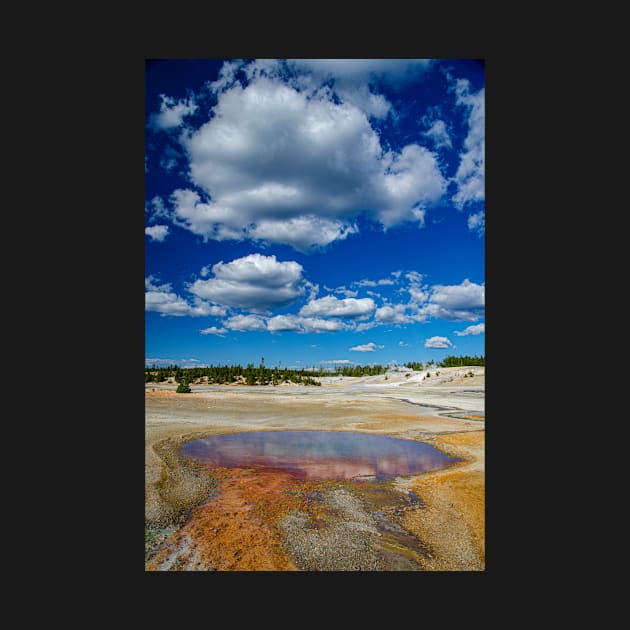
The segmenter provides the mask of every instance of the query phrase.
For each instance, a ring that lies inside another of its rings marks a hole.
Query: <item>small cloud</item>
[[[395,284],[395,282],[388,278],[383,278],[385,279],[380,279],[376,281],[374,280],[365,279],[358,281],[352,283],[353,286],[367,286],[374,287],[378,286],[391,285]]]
[[[405,274],[405,278],[413,285],[417,285],[421,283],[424,276],[421,274],[415,271],[411,271]]]
[[[399,341],[398,346],[401,347],[407,347],[411,344],[406,343],[403,341]]]
[[[209,334],[221,337],[225,336],[228,331],[227,329],[222,327],[217,329],[216,325],[208,328],[199,330],[200,333],[205,335]]]
[[[441,147],[452,148],[452,143],[447,130],[446,123],[442,120],[434,120],[431,126],[424,134],[432,140],[436,148],[443,148]]]
[[[462,331],[454,331],[454,334],[458,336],[477,335],[485,333],[485,323],[474,325],[469,326]]]
[[[340,287],[335,289],[331,289],[328,291],[338,293],[344,295],[344,297],[349,298],[353,298],[357,296],[358,295],[358,291],[351,290],[346,288],[343,286]]]
[[[160,97],[162,101],[160,107],[160,112],[151,114],[150,124],[153,128],[168,131],[182,126],[184,117],[194,113],[198,108],[193,98],[176,101],[171,97],[161,94]]]
[[[153,225],[145,228],[145,234],[149,236],[154,241],[163,242],[168,234],[169,232],[169,227],[166,225]]]
[[[163,366],[175,364],[178,362],[174,359],[170,358],[145,358],[145,365],[150,366],[156,365],[157,366]]]
[[[181,358],[176,362],[179,366],[184,368],[193,367],[202,367],[203,365],[200,360],[193,358]]]
[[[426,348],[437,348],[441,349],[451,347],[454,345],[445,337],[438,336],[434,336],[426,340],[424,346]]]
[[[481,237],[485,234],[485,213],[483,210],[477,213],[469,215],[467,223],[469,230],[473,231],[477,231],[478,236]]]
[[[160,218],[170,220],[171,216],[169,211],[165,205],[163,199],[159,196],[155,196],[152,200],[145,205],[145,211],[149,216],[151,221],[154,221]]]
[[[349,360],[323,360],[319,362],[319,363],[323,365],[327,364],[334,365],[343,365],[351,364],[355,363]]]
[[[382,345],[377,345],[372,342],[368,342],[370,343],[349,348],[349,351],[366,352],[373,352],[377,348],[381,349],[385,347]]]
[[[374,328],[377,324],[378,326],[379,322],[373,321],[371,322],[362,323],[356,326],[356,332],[360,332]]]

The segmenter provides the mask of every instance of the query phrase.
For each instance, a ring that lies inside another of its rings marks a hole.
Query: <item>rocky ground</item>
[[[321,387],[286,385],[275,387],[193,386],[190,394],[175,394],[175,385],[146,385],[145,406],[145,569],[152,571],[196,570],[261,571],[373,571],[377,570],[476,571],[485,569],[485,369],[477,366],[426,372],[403,372],[373,377],[325,377]],[[375,433],[428,443],[461,460],[447,469],[383,481],[320,481],[300,482],[283,471],[259,471],[235,469],[204,469],[182,458],[177,448],[186,441],[210,435],[245,431],[309,429]]]

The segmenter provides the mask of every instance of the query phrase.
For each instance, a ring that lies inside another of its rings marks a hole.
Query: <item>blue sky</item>
[[[485,355],[485,88],[483,63],[477,60],[315,59],[148,60],[146,64],[145,175],[145,356],[146,365],[176,363],[181,366],[259,363],[263,356],[267,366],[309,367],[436,360],[452,355]]]

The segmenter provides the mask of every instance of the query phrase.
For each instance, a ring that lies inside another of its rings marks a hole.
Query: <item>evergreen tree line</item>
[[[421,371],[433,367],[451,367],[474,366],[485,366],[485,357],[481,356],[470,356],[465,355],[461,356],[449,356],[437,364],[432,360],[428,362],[408,362],[404,366],[415,371]]]
[[[439,364],[440,367],[449,367],[472,366],[485,366],[485,356],[465,356],[448,356],[441,362]]]
[[[326,376],[361,376],[382,374],[387,371],[387,367],[379,365],[355,366],[337,366],[334,371],[318,369],[303,369],[297,370],[284,367],[266,367],[263,360],[257,368],[251,362],[244,367],[240,365],[233,365],[194,367],[183,368],[175,364],[164,367],[153,366],[145,368],[145,383],[155,382],[159,383],[171,378],[177,383],[192,383],[199,382],[206,377],[208,384],[226,384],[238,382],[243,382],[248,385],[277,385],[283,383],[293,383],[318,386],[322,384],[314,378]]]
[[[262,360],[257,368],[251,362],[244,367],[240,365],[213,365],[201,367],[183,367],[173,364],[163,367],[153,366],[145,368],[145,383],[159,383],[171,378],[179,384],[199,383],[207,377],[208,384],[225,384],[243,382],[248,385],[278,385],[284,383],[292,383],[318,386],[322,384],[315,378],[329,376],[348,376],[355,377],[379,375],[387,372],[388,367],[377,364],[369,365],[336,366],[334,370],[312,369],[307,370],[303,368],[299,370],[282,367],[267,368]],[[437,364],[432,360],[428,362],[408,362],[403,366],[416,372],[435,367],[485,366],[485,358],[481,356],[449,356]]]

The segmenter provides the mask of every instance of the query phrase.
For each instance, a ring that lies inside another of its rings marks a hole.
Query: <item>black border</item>
[[[534,126],[515,128],[528,118],[522,109],[532,102],[523,97],[527,90],[523,60],[491,44],[471,27],[467,37],[457,41],[438,32],[428,37],[429,26],[409,25],[401,10],[396,14],[395,29],[380,46],[387,24],[379,18],[365,31],[358,22],[353,34],[329,14],[308,38],[296,26],[280,33],[260,32],[257,37],[224,35],[218,43],[213,35],[181,33],[176,44],[172,26],[152,31],[149,25],[122,38],[124,53],[109,52],[91,64],[90,90],[81,90],[88,105],[78,124],[101,132],[97,137],[83,138],[89,160],[83,194],[96,208],[89,236],[99,231],[101,240],[89,240],[87,259],[94,262],[85,272],[99,278],[99,295],[117,296],[104,315],[101,297],[95,295],[86,314],[90,322],[79,334],[86,336],[85,350],[93,354],[86,363],[101,365],[104,373],[117,375],[89,386],[89,396],[99,395],[99,414],[112,426],[109,435],[92,436],[103,443],[96,480],[102,483],[101,500],[89,507],[91,521],[105,525],[95,541],[88,535],[89,545],[98,547],[96,563],[116,581],[124,575],[135,588],[145,584],[155,596],[161,588],[172,597],[176,586],[187,592],[194,586],[217,597],[234,588],[258,588],[257,584],[301,592],[314,587],[326,592],[330,602],[341,589],[358,587],[365,594],[384,589],[398,599],[437,585],[439,589],[458,585],[458,594],[477,585],[488,587],[520,572],[534,552],[532,519],[523,508],[524,497],[532,491],[527,473],[517,476],[525,456],[525,434],[513,427],[529,419],[529,410],[514,409],[511,398],[515,385],[503,367],[514,361],[510,340],[520,334],[518,353],[536,352],[536,335],[517,328],[530,323],[530,313],[519,314],[522,287],[532,285],[532,250],[523,243],[533,234],[523,229],[523,218],[530,211],[531,195],[520,194],[526,184],[521,154],[525,137]],[[144,62],[145,58],[299,57],[475,58],[485,60],[487,128],[486,271],[486,401],[487,567],[485,572],[434,574],[382,574],[297,576],[236,574],[201,580],[146,577],[142,546],[136,543],[144,518],[143,501],[144,399],[144,190],[142,178],[144,158]],[[128,430],[129,440],[112,451],[111,435]],[[353,41],[357,30],[367,33],[356,45]],[[228,27],[237,33],[241,24],[234,22]],[[523,335],[532,342],[528,349],[523,343]],[[93,103],[101,103],[95,118]],[[77,227],[86,223],[82,212]],[[524,381],[530,366],[524,364]]]

